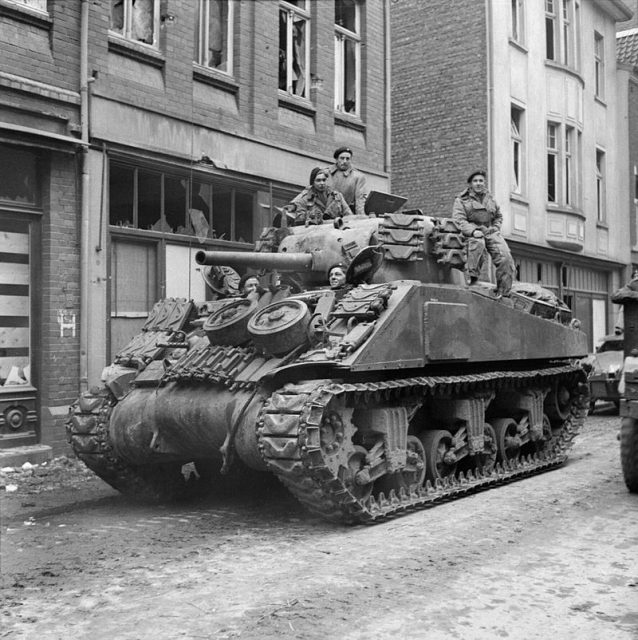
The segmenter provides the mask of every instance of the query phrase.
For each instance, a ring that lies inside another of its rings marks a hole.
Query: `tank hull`
[[[198,459],[222,461],[224,444],[234,431],[234,447],[240,458],[249,466],[256,469],[266,469],[258,450],[255,429],[245,428],[250,424],[255,425],[257,416],[265,400],[262,396],[250,391],[232,391],[222,386],[200,387],[188,387],[173,383],[159,389],[146,388],[134,389],[113,409],[109,425],[109,434],[114,450],[119,457],[134,465],[152,464],[168,461],[184,461]]]

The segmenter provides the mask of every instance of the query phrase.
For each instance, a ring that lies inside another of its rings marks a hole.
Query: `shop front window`
[[[22,205],[40,205],[38,159],[35,153],[8,145],[0,144],[0,166],[2,170],[0,174],[0,201]]]
[[[0,218],[0,389],[16,388],[31,384],[31,360],[30,317],[31,297],[30,274],[30,232],[28,223]]]
[[[249,243],[255,240],[255,233],[259,233],[255,201],[255,190],[238,185],[228,184],[219,180],[202,180],[134,167],[113,162],[110,166],[109,183],[109,221],[111,226],[174,234],[195,236],[199,239],[222,239]]]

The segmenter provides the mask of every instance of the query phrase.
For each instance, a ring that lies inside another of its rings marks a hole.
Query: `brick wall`
[[[136,47],[132,47],[131,56],[109,43],[109,3],[91,3],[89,69],[98,77],[91,87],[94,94],[211,128],[299,150],[302,154],[330,156],[336,145],[333,105],[334,75],[334,11],[332,3],[320,2],[311,4],[311,73],[324,81],[310,92],[311,114],[293,117],[306,118],[304,127],[285,126],[279,120],[278,67],[278,44],[279,4],[275,0],[243,1],[235,3],[234,88],[205,87],[208,102],[193,100],[194,85],[201,81],[193,79],[193,56],[196,1],[173,0],[168,7],[175,20],[162,22],[159,51],[154,64],[134,57]],[[384,152],[383,2],[365,3],[362,53],[363,145],[355,149],[358,164],[382,172]],[[236,108],[228,108],[229,101],[236,104]]]
[[[475,168],[487,166],[487,110],[486,33],[484,5],[471,0],[458,0],[454,3],[443,0],[401,0],[391,4],[392,44],[392,192],[408,197],[408,206],[422,208],[427,215],[450,215],[455,194],[464,188],[467,174]]]
[[[40,348],[42,355],[38,377],[42,408],[42,443],[52,446],[56,455],[67,451],[64,423],[66,409],[77,397],[79,386],[80,265],[79,180],[81,178],[75,155],[51,152],[44,182],[43,213],[41,229],[41,281]],[[58,316],[59,310],[67,314],[67,320],[75,316],[75,334],[68,328],[61,337]]]

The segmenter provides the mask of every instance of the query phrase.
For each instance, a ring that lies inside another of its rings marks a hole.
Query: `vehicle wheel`
[[[626,485],[630,492],[634,493],[638,493],[638,423],[632,418],[623,418],[621,423],[620,442],[620,450],[621,464]]]
[[[493,419],[492,425],[496,434],[496,438],[500,462],[504,462],[517,459],[520,454],[522,444],[518,432],[518,423],[514,420],[509,418]]]
[[[497,437],[494,429],[490,423],[484,423],[484,446],[482,451],[475,456],[476,468],[484,473],[490,473],[493,469],[495,465],[498,453]]]
[[[442,480],[446,477],[453,476],[456,471],[457,463],[456,455],[453,450],[453,438],[451,432],[444,430],[434,430],[432,431],[425,431],[420,437],[424,450],[426,463],[425,465],[427,478],[433,482],[438,479]]]

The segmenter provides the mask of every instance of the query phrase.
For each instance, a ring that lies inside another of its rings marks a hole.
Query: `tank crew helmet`
[[[467,183],[469,184],[476,175],[480,175],[486,178],[486,171],[482,169],[477,169],[470,174],[467,179]]]
[[[333,154],[333,158],[336,159],[343,153],[349,153],[353,157],[353,153],[352,149],[346,146],[343,146],[336,149]]]
[[[309,185],[311,186],[313,185],[316,178],[319,173],[323,173],[327,174],[328,173],[326,169],[321,167],[314,167],[311,171],[309,179]]]

